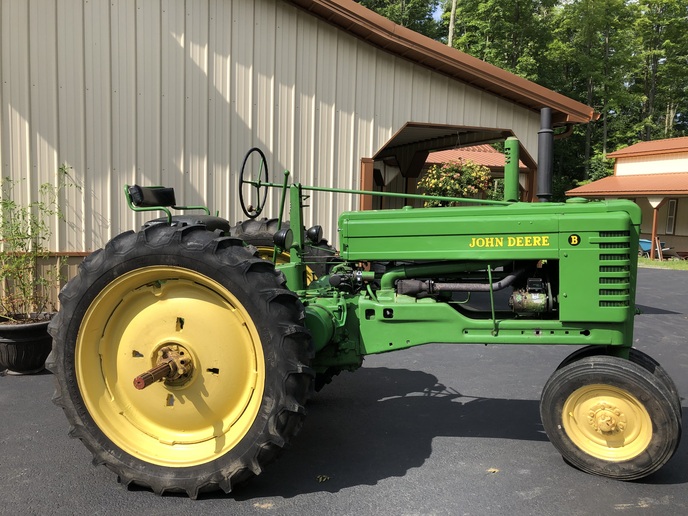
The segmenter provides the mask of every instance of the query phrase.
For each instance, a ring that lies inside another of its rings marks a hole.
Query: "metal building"
[[[3,176],[24,180],[20,203],[35,198],[40,183],[57,181],[57,170],[63,165],[80,187],[62,191],[64,219],[51,221],[55,229],[51,250],[76,256],[103,246],[113,235],[139,226],[145,218],[127,209],[122,193],[123,184],[162,184],[176,188],[178,200],[186,204],[204,204],[234,222],[242,218],[238,205],[237,176],[245,152],[254,145],[265,150],[273,178],[287,168],[303,184],[349,188],[372,187],[374,168],[383,172],[387,189],[399,189],[420,170],[428,151],[500,140],[513,134],[522,140],[521,160],[535,168],[540,108],[551,107],[555,127],[587,122],[594,117],[593,109],[396,25],[349,0],[1,0],[0,7],[0,168]],[[322,224],[329,239],[336,242],[336,219],[342,210],[359,209],[359,197],[321,193],[314,195],[306,222]],[[273,193],[267,213],[276,213],[277,196]]]

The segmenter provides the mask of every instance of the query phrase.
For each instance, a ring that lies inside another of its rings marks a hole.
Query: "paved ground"
[[[50,402],[54,382],[50,374],[28,377],[0,377],[0,514],[165,514],[192,511],[205,514],[400,515],[409,514],[470,515],[635,514],[669,515],[688,514],[688,437],[683,442],[674,458],[657,474],[637,482],[623,483],[586,475],[566,465],[542,432],[538,408],[540,390],[558,362],[572,350],[566,347],[498,347],[433,345],[366,359],[364,369],[341,376],[312,400],[304,429],[288,451],[267,472],[230,496],[219,495],[196,501],[177,496],[159,497],[144,490],[126,491],[106,468],[91,466],[89,453],[80,443],[67,437],[68,425],[60,410]],[[675,380],[683,398],[688,394],[688,272],[641,269],[638,300],[645,313],[636,318],[636,345],[661,362]],[[320,475],[330,478],[318,483]],[[682,421],[688,429],[688,415]]]

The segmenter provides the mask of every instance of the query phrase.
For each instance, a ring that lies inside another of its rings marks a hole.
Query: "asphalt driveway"
[[[0,514],[162,514],[195,512],[204,514],[333,515],[404,514],[472,515],[631,514],[674,515],[688,513],[688,438],[684,439],[676,455],[662,470],[640,481],[624,483],[588,475],[568,466],[548,441],[541,427],[538,405],[542,387],[561,359],[573,350],[567,347],[507,346],[428,346],[368,358],[360,371],[341,375],[313,398],[303,431],[281,458],[261,476],[227,496],[218,494],[195,501],[179,496],[157,496],[145,490],[127,490],[116,483],[116,476],[104,467],[92,467],[86,447],[67,436],[68,424],[60,409],[52,404],[53,379],[50,374],[20,377],[0,377]],[[644,313],[636,318],[636,346],[658,360],[674,379],[684,402],[683,424],[688,426],[688,329],[688,272],[640,269],[638,302]]]

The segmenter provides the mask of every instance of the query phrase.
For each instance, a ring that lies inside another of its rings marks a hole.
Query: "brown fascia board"
[[[544,107],[553,108],[552,118],[555,124],[587,123],[600,117],[593,108],[464,53],[395,23],[351,0],[284,0],[363,40],[391,53],[470,85],[484,90],[536,111]]]
[[[647,149],[635,150],[629,147],[607,154],[607,158],[617,159],[617,164],[619,158],[627,158],[643,156],[662,156],[670,154],[683,153],[688,152],[688,147],[684,146],[668,147],[652,147]]]
[[[671,196],[688,196],[688,173],[682,173],[647,174],[622,176],[610,176],[572,189],[565,192],[566,196],[601,197],[620,196],[625,197],[658,195]]]

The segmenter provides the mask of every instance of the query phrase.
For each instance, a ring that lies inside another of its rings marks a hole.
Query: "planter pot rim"
[[[20,316],[10,317],[4,316],[0,316],[0,326],[4,329],[14,327],[21,327],[42,324],[48,324],[55,314],[55,312],[46,312],[38,314],[37,313],[31,314],[27,318],[24,313]]]

